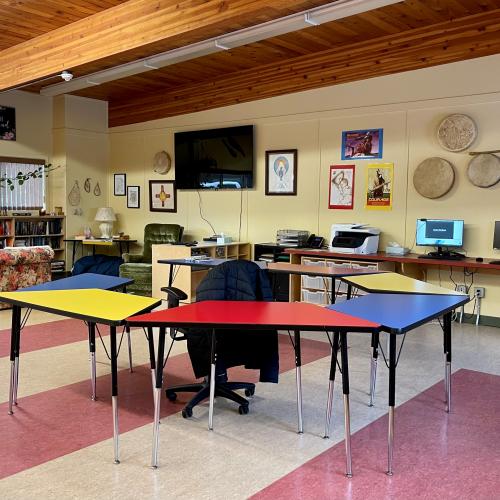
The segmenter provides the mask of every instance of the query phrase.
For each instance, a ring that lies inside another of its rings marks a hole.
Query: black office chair
[[[250,369],[260,369],[260,382],[278,382],[279,367],[277,330],[246,332],[237,332],[233,330],[219,329],[216,333],[217,356],[215,390],[215,396],[225,397],[239,404],[239,414],[248,414],[250,401],[233,391],[243,389],[246,396],[253,396],[256,384],[244,382],[231,382],[227,380],[227,368],[242,365]],[[209,271],[196,290],[196,300],[272,300],[272,292],[266,272],[262,270],[253,262],[241,260],[234,260],[222,264]],[[171,401],[176,401],[178,392],[195,392],[194,397],[187,403],[182,411],[182,417],[187,418],[192,416],[193,407],[209,397],[210,377],[210,356],[211,348],[209,331],[191,329],[171,332],[173,340],[187,340],[189,353],[196,378],[203,378],[203,382],[166,388],[166,396]],[[185,293],[175,287],[165,287],[161,289],[167,293],[169,307],[174,307],[187,298]]]

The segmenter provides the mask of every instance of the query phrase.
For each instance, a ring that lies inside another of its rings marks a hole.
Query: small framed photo
[[[139,209],[140,207],[140,186],[127,186],[127,208]]]
[[[355,169],[355,165],[330,165],[329,192],[329,209],[353,209]]]
[[[0,140],[16,141],[16,121],[15,108],[11,107],[0,106]]]
[[[284,150],[266,151],[266,160],[265,195],[297,195],[297,149],[291,149],[289,150]]]
[[[378,159],[382,158],[383,148],[383,129],[362,129],[364,130],[344,131],[342,133],[342,146],[341,160],[349,160],[353,158],[360,159]]]
[[[176,190],[174,181],[149,180],[149,197],[150,211],[167,212],[177,212]]]
[[[126,174],[122,173],[118,174],[114,174],[114,195],[117,196],[126,196]]]

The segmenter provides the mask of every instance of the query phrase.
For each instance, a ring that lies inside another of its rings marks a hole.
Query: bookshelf
[[[166,299],[166,294],[160,291],[161,287],[167,286],[170,266],[165,264],[158,264],[158,259],[171,259],[186,258],[196,255],[204,255],[214,258],[243,259],[250,260],[251,247],[249,243],[239,242],[233,242],[224,244],[210,243],[205,242],[192,246],[161,244],[152,246],[152,296],[158,298]],[[173,286],[183,290],[188,296],[188,302],[193,302],[195,299],[195,290],[208,271],[199,269],[194,269],[188,266],[179,266],[175,275]]]
[[[65,272],[65,249],[63,241],[65,228],[65,216],[39,216],[0,216],[0,248],[48,245],[54,250],[55,254],[52,273]]]

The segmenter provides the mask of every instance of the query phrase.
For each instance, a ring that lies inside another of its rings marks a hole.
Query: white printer
[[[369,226],[365,224],[360,224],[348,223],[346,224],[332,224],[331,229],[330,242],[329,249],[334,252],[342,253],[363,254],[371,254],[376,253],[378,249],[380,230]]]

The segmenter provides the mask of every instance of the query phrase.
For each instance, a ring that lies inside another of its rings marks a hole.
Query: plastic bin
[[[327,290],[325,289],[331,290],[331,279],[327,277],[316,276],[312,276],[302,275],[302,287],[307,288],[319,290]]]
[[[328,294],[324,291],[312,291],[304,289],[302,291],[302,301],[304,302],[316,304],[321,305],[325,305],[329,303]]]

